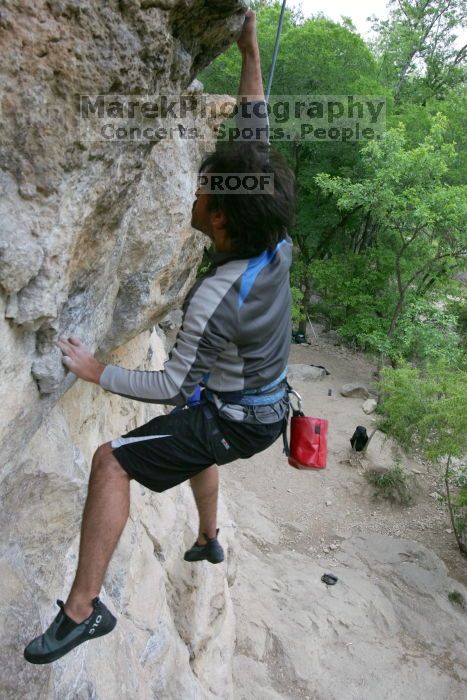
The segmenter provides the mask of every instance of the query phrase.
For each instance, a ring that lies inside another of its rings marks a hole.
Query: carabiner
[[[291,387],[287,389],[287,393],[295,395],[298,401],[298,412],[302,413],[303,415],[302,406],[302,398],[300,394],[289,385],[287,386]],[[293,407],[292,405],[292,409],[294,410]]]

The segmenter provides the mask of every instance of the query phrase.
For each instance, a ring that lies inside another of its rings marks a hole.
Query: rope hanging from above
[[[283,0],[279,19],[277,32],[275,42],[272,60],[271,67],[269,73],[266,92],[266,102],[268,102],[270,94],[274,73],[278,50],[282,27],[286,4],[286,0]]]

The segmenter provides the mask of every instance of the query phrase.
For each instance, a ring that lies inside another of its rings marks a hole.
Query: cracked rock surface
[[[0,169],[0,292],[2,347],[0,438],[12,458],[23,441],[16,426],[32,431],[68,387],[53,343],[59,335],[77,334],[94,351],[109,352],[164,318],[170,310],[180,306],[191,284],[207,238],[190,227],[189,216],[196,186],[197,167],[204,153],[214,148],[214,131],[220,120],[208,107],[217,101],[206,96],[206,115],[188,111],[183,127],[197,129],[198,139],[180,137],[178,113],[158,120],[174,138],[107,140],[88,127],[81,99],[114,96],[128,102],[142,94],[151,96],[189,94],[201,101],[202,86],[194,76],[233,41],[241,25],[245,5],[238,0],[205,4],[199,0],[148,2],[133,0],[103,3],[50,0],[46,2],[4,2],[0,15],[0,71],[2,75]],[[118,124],[124,128],[132,121],[126,112]],[[97,127],[108,118],[107,110]]]

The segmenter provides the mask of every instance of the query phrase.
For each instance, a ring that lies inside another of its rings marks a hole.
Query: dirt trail
[[[364,425],[370,435],[375,419],[361,410],[363,399],[342,397],[339,392],[343,384],[362,381],[371,391],[375,366],[362,353],[354,353],[320,337],[310,345],[291,345],[289,364],[313,364],[325,366],[330,375],[321,380],[304,382],[296,386],[304,401],[304,414],[329,419],[327,469],[322,471],[299,471],[288,466],[282,451],[282,439],[263,455],[259,455],[252,466],[252,460],[237,461],[230,475],[226,469],[221,471],[223,481],[233,485],[238,480],[246,490],[255,493],[270,510],[276,522],[282,524],[281,544],[294,549],[319,552],[336,538],[347,537],[353,533],[377,532],[383,534],[410,538],[427,546],[443,559],[451,575],[467,586],[467,565],[460,555],[452,534],[445,531],[451,528],[446,508],[429,495],[435,492],[444,493],[440,471],[433,466],[405,457],[404,464],[413,475],[416,483],[415,503],[406,508],[373,498],[374,490],[362,476],[363,469],[358,469],[358,454],[351,452],[349,439],[357,425]],[[391,441],[383,445],[384,439],[378,432],[369,445],[367,462],[391,466],[394,462],[390,447]],[[350,466],[348,458],[356,460],[357,466]],[[332,389],[332,395],[328,397],[328,389]]]
[[[375,420],[362,411],[363,398],[343,398],[339,391],[344,383],[361,381],[371,389],[375,367],[366,357],[336,345],[321,335],[310,345],[291,345],[289,364],[323,365],[331,374],[320,380],[293,383],[304,399],[304,414],[329,419],[327,468],[317,472],[291,469],[282,453],[282,438],[264,453],[221,469],[222,492],[238,532],[238,570],[232,592],[237,613],[237,654],[236,679],[238,699],[260,698],[367,699],[371,698],[422,698],[422,688],[434,698],[462,698],[467,692],[467,660],[463,641],[459,659],[456,627],[467,636],[467,612],[447,601],[448,592],[460,589],[467,596],[467,566],[457,550],[446,511],[430,494],[442,491],[440,475],[434,467],[405,457],[403,464],[411,472],[416,483],[415,502],[406,508],[374,499],[372,488],[363,477],[363,470],[352,457],[349,440],[357,425],[365,425],[370,433]],[[389,466],[395,463],[392,447],[377,432],[369,447],[367,461]],[[360,588],[367,589],[368,597],[361,602],[368,636],[359,638],[360,623],[349,612],[360,606]],[[398,671],[400,683],[379,691],[372,674],[392,674]],[[338,585],[329,588],[319,581],[324,570],[339,575]],[[307,595],[317,607],[306,625]],[[334,675],[331,684],[316,680],[324,670]],[[413,577],[409,581],[400,562],[413,564]],[[365,673],[366,658],[371,661],[375,670]],[[417,598],[423,599],[424,610],[418,610]],[[360,648],[360,653],[352,660],[348,654]],[[327,609],[330,595],[337,604]],[[423,619],[435,625],[425,630]]]

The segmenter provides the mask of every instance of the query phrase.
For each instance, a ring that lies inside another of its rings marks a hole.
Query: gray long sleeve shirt
[[[229,392],[261,387],[275,380],[283,371],[287,365],[291,339],[291,299],[289,272],[292,259],[292,240],[287,234],[271,252],[265,251],[254,258],[242,258],[236,253],[213,253],[211,270],[193,285],[184,302],[182,324],[174,345],[161,371],[128,370],[108,364],[100,377],[100,384],[104,389],[127,397],[159,404],[184,405],[201,381],[213,392]],[[253,414],[261,423],[281,419],[286,411],[286,402],[282,401],[272,407],[258,407],[241,410],[245,416]],[[246,125],[251,128],[252,120],[248,119]],[[237,117],[237,124],[242,125],[242,120]],[[264,121],[260,124],[264,135]]]

